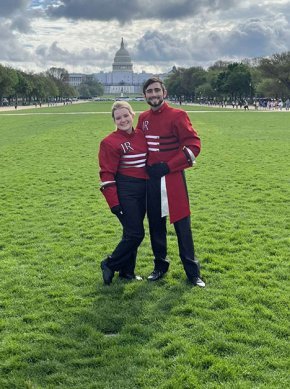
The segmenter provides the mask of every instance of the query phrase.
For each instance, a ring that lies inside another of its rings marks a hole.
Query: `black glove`
[[[157,163],[152,165],[153,166],[147,166],[147,168],[146,169],[149,176],[149,177],[160,178],[165,175],[169,173],[170,170],[167,164],[168,163],[162,162],[161,163]]]
[[[122,217],[123,215],[123,211],[121,205],[119,205],[121,204],[117,205],[111,208],[111,212],[118,217]]]

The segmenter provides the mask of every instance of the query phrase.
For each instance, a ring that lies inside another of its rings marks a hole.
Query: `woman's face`
[[[130,113],[128,109],[126,108],[121,108],[114,111],[114,120],[117,127],[119,129],[123,131],[130,133],[132,132],[132,128],[134,115]]]

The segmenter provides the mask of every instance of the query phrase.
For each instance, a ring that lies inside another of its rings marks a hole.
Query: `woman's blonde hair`
[[[116,101],[112,106],[112,117],[114,120],[114,112],[119,109],[126,108],[130,113],[133,117],[135,114],[135,113],[132,108],[130,104],[126,101]]]

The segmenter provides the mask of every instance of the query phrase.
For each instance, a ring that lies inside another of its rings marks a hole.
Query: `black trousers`
[[[154,261],[155,269],[158,270],[167,271],[169,267],[169,262],[167,258],[167,238],[166,217],[161,217],[161,179],[151,178],[147,182],[147,212],[152,250],[155,258]],[[200,276],[199,263],[195,258],[194,245],[191,228],[190,215],[174,223],[175,232],[176,232],[179,250],[179,255],[183,265],[186,274],[189,280]]]
[[[116,179],[119,200],[123,210],[123,214],[119,218],[120,223],[122,224],[123,230],[122,238],[112,253],[107,259],[106,262],[110,269],[114,271],[120,271],[125,273],[134,274],[134,271],[136,263],[137,250],[145,235],[143,222],[144,220],[146,209],[146,180],[117,174]]]

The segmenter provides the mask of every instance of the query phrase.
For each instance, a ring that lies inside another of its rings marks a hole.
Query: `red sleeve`
[[[174,123],[174,130],[175,134],[179,140],[179,143],[181,147],[179,151],[168,163],[169,168],[171,172],[179,171],[192,166],[193,163],[190,163],[187,157],[188,153],[185,153],[183,149],[185,147],[190,150],[193,154],[193,158],[197,157],[200,151],[201,145],[200,139],[197,133],[193,127],[189,118],[185,111],[180,111]]]
[[[100,175],[101,185],[101,190],[106,199],[109,206],[111,208],[119,204],[119,202],[116,185],[115,178],[118,168],[120,156],[117,150],[110,143],[106,141],[102,141],[100,145],[99,156]]]
[[[142,117],[143,115],[142,112],[139,116],[136,128],[142,129],[140,130],[143,132],[142,130],[143,130],[142,121]]]

